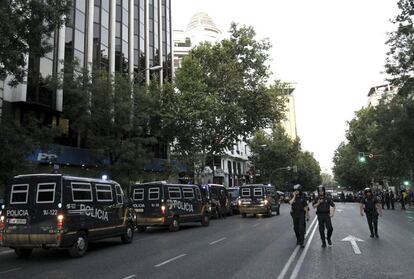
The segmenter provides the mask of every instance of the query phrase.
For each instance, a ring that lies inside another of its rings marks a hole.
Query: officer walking
[[[394,193],[391,189],[390,196],[391,209],[394,210],[395,208],[394,204],[395,200],[395,199]]]
[[[385,193],[385,201],[387,209],[388,211],[390,208],[390,194],[388,188]]]
[[[318,198],[313,201],[313,207],[316,208],[316,213],[318,217],[319,230],[322,243],[322,248],[326,248],[326,243],[325,239],[327,240],[329,246],[333,245],[331,239],[333,229],[331,221],[331,217],[333,217],[335,212],[335,205],[331,198],[326,196],[326,192],[325,187],[321,185],[317,188],[318,192]],[[327,237],[325,238],[325,226],[327,230]],[[332,212],[331,210],[332,207]]]
[[[291,217],[292,215],[294,229],[297,240],[297,245],[300,245],[301,248],[304,248],[305,226],[305,216],[308,216],[308,210],[309,210],[306,198],[302,195],[302,191],[301,186],[298,184],[294,186],[294,192],[291,199],[289,203],[291,206]]]
[[[365,213],[367,218],[367,220],[371,235],[370,234],[371,239],[375,235],[376,238],[380,237],[378,235],[378,215],[382,216],[381,206],[380,205],[378,200],[375,196],[374,197],[370,188],[365,188],[364,193],[365,194],[361,201],[360,206],[360,212],[361,216],[363,216],[365,211]]]

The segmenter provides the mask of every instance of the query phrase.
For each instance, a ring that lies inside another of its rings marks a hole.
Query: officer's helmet
[[[364,193],[367,194],[368,192],[372,194],[372,190],[368,187],[364,189]]]
[[[301,191],[302,190],[302,186],[299,184],[297,184],[293,186],[293,190],[296,191]]]
[[[317,191],[319,196],[324,195],[326,195],[326,190],[324,186],[322,185],[321,185],[317,187]]]

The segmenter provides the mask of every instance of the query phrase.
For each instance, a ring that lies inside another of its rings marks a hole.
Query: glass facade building
[[[120,73],[134,76],[134,81],[143,84],[150,82],[151,77],[156,76],[159,83],[172,80],[172,69],[171,0],[74,0],[72,9],[67,24],[55,32],[51,38],[52,51],[47,53],[45,57],[39,58],[28,56],[28,79],[17,87],[9,87],[6,78],[4,89],[4,100],[18,110],[33,110],[37,112],[49,114],[57,118],[63,107],[64,92],[58,90],[54,92],[47,88],[46,83],[48,77],[53,76],[62,71],[64,62],[70,62],[76,59],[81,67],[107,69],[111,74]]]

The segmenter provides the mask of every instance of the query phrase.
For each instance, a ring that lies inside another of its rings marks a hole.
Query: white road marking
[[[363,242],[364,240],[358,238],[351,235],[350,235],[340,241],[348,241],[350,242],[355,254],[361,254],[361,252],[356,242],[358,241]]]
[[[297,254],[300,248],[300,246],[296,246],[296,247],[286,263],[284,267],[281,272],[277,278],[278,279],[283,279],[289,269],[290,266],[296,257]],[[305,235],[305,239],[308,236],[309,232],[312,228],[317,219],[315,216]]]
[[[258,224],[254,224],[253,227],[256,227],[260,225],[260,223],[256,223]]]
[[[313,229],[309,239],[306,244],[306,245],[295,266],[290,277],[290,279],[294,279],[296,278],[303,263],[310,246],[312,240],[318,226],[318,224],[317,222]]]
[[[414,219],[414,217],[411,216],[407,216],[409,217],[407,218]]]
[[[222,238],[217,240],[210,243],[209,244],[209,245],[213,245],[226,239],[226,237],[224,237]]]
[[[342,209],[336,209],[337,212],[342,212],[344,210]]]
[[[135,274],[128,276],[121,279],[130,279],[136,277],[136,275]]]
[[[161,263],[154,266],[155,267],[160,267],[171,262],[183,257],[187,255],[186,254],[182,254],[180,255],[165,261]]]
[[[0,256],[1,255],[12,253],[15,251],[13,250],[6,250],[8,251],[4,251],[0,252]]]
[[[19,270],[21,270],[21,268],[14,268],[9,270],[3,271],[1,271],[0,274],[3,274],[7,273]]]

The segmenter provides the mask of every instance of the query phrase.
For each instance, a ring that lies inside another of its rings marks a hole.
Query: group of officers
[[[322,248],[324,248],[328,245],[332,245],[331,236],[332,238],[333,229],[331,219],[335,213],[335,205],[331,197],[327,196],[324,185],[317,187],[318,196],[312,201],[312,206],[316,211],[319,227],[320,236],[322,243]],[[309,208],[306,196],[302,193],[302,189],[300,185],[295,185],[293,194],[289,203],[291,206],[291,214],[293,221],[294,230],[298,244],[302,248],[304,248],[304,243],[306,227],[306,221],[309,221]],[[379,237],[378,232],[378,216],[382,216],[382,212],[380,202],[373,194],[370,188],[366,188],[364,191],[364,195],[360,202],[360,215],[363,216],[365,212],[370,232],[370,237]],[[325,229],[327,233],[325,236]]]

